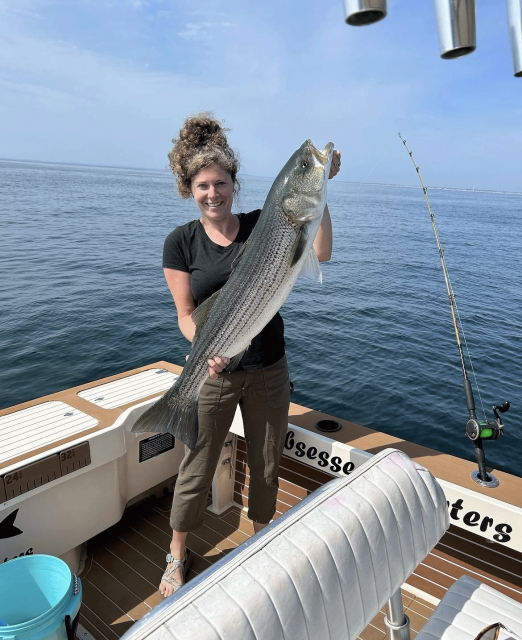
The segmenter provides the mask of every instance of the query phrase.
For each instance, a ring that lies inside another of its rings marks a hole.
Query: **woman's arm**
[[[178,325],[183,335],[192,343],[195,333],[195,325],[190,314],[195,310],[196,306],[190,285],[190,274],[182,271],[166,268],[164,268],[164,272],[167,283],[173,297],[176,306],[178,318]],[[216,379],[226,366],[230,362],[229,358],[221,358],[216,356],[208,361],[209,367],[209,377]]]
[[[331,219],[328,207],[326,204],[324,211],[322,220],[313,244],[314,249],[318,257],[319,262],[322,262],[330,260],[332,254],[333,242],[333,235]],[[335,177],[340,170],[341,156],[340,151],[336,150],[333,153],[332,162],[329,177],[329,179]]]
[[[164,272],[168,287],[173,297],[177,311],[178,319],[178,325],[183,335],[192,343],[195,332],[195,326],[191,316],[192,312],[195,310],[196,306],[190,285],[190,274],[179,270],[164,268]]]

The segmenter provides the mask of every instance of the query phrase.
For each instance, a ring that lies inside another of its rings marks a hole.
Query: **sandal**
[[[190,550],[186,549],[183,559],[174,558],[170,552],[166,556],[166,562],[172,565],[167,568],[162,577],[162,581],[164,581],[171,585],[174,589],[172,595],[184,585],[186,577],[192,561],[192,556]],[[181,583],[174,577],[172,575],[178,568],[182,568],[182,576],[183,582]]]

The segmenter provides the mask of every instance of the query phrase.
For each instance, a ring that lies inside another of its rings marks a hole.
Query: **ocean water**
[[[194,204],[175,197],[173,180],[169,172],[7,161],[0,161],[0,408],[163,359],[182,364],[189,345],[178,330],[175,309],[161,270],[163,238],[176,226],[198,216]],[[295,402],[446,452],[473,460],[473,445],[464,435],[467,416],[458,351],[438,251],[421,188],[356,184],[334,180],[329,183],[329,202],[334,228],[334,256],[323,268],[323,285],[300,278],[282,309]],[[492,405],[508,399],[513,407],[505,416],[505,437],[485,444],[487,464],[520,476],[522,396],[522,194],[432,189],[429,193],[478,384],[472,379],[479,418],[483,407],[490,418]],[[246,176],[237,209],[247,211],[262,206],[272,180]]]

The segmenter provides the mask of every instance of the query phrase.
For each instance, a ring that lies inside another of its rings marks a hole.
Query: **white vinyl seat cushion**
[[[473,640],[477,634],[490,624],[501,622],[512,631],[522,637],[522,604],[469,576],[464,575],[452,585],[438,605],[435,611],[419,633],[416,640]],[[508,640],[512,635],[501,630],[498,640]]]
[[[429,472],[400,451],[388,449],[376,455],[348,477],[332,480],[199,576],[136,623],[124,636],[124,640],[271,640],[295,638],[301,640],[354,640],[435,545],[448,527],[448,516],[445,497],[440,486]]]

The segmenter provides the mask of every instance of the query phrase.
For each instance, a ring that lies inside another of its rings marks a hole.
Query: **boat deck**
[[[97,640],[117,640],[135,622],[163,600],[157,589],[163,572],[171,535],[169,517],[172,494],[129,508],[120,522],[90,541],[88,558],[81,576],[84,593],[79,623]],[[439,544],[413,574],[403,589],[403,601],[411,623],[412,639],[418,633],[449,586],[463,574],[471,575],[522,602],[522,555],[495,543],[488,544],[473,534],[451,528]],[[188,536],[187,543],[194,556],[193,564],[188,576],[189,580],[253,535],[253,526],[240,506],[231,508],[219,517],[207,511],[204,525]],[[276,518],[332,477],[284,455],[282,462]],[[238,504],[247,505],[249,480],[244,441],[239,439],[237,456],[235,498]],[[363,640],[380,640],[385,637],[384,611],[381,611],[359,637]]]
[[[79,623],[98,640],[116,640],[140,618],[163,600],[157,589],[163,572],[165,555],[170,539],[169,527],[170,495],[145,506],[131,510],[120,523],[92,541],[92,548],[82,576],[84,594]],[[218,518],[207,511],[204,525],[188,536],[188,545],[193,553],[194,561],[189,573],[189,580],[253,535],[252,523],[239,507],[233,507]],[[433,604],[403,590],[403,601],[409,615],[414,636],[423,625],[434,608]],[[384,609],[360,636],[362,640],[380,640],[385,638]]]

